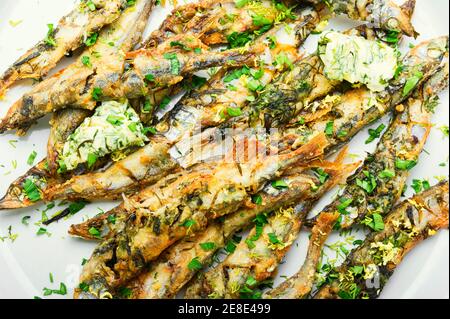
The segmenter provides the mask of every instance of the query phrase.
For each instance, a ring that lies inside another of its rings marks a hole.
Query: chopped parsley
[[[428,180],[423,180],[413,179],[411,187],[413,188],[416,194],[421,192],[423,189],[424,191],[430,189],[430,184]]]
[[[216,244],[213,242],[206,242],[204,243],[200,243],[200,247],[205,251],[210,251],[215,249],[216,248]]]
[[[326,135],[330,137],[333,136],[334,126],[334,122],[332,121],[330,121],[326,123],[325,131],[324,131]]]
[[[23,189],[27,198],[31,201],[34,202],[41,200],[42,198],[40,190],[36,184],[35,184],[31,178],[27,178],[24,183],[23,185]]]
[[[366,193],[370,194],[374,191],[377,186],[376,178],[370,173],[367,171],[363,171],[363,174],[367,177],[362,180],[358,178],[356,180],[356,184],[361,188],[366,191]]]
[[[56,41],[54,37],[54,25],[52,24],[47,24],[48,30],[47,34],[44,40],[45,43],[50,46],[55,47],[57,46]]]
[[[92,33],[85,39],[84,44],[89,47],[89,46],[93,46],[97,41],[99,34],[97,32],[93,32],[95,33]]]
[[[365,144],[368,144],[375,140],[375,139],[380,137],[381,132],[385,129],[386,126],[384,124],[380,124],[376,129],[370,129],[368,130],[369,134],[369,136],[367,140],[366,139]]]
[[[272,181],[271,183],[272,187],[273,187],[277,189],[282,189],[287,188],[289,187],[287,183],[283,180],[275,180],[277,181]]]
[[[227,114],[231,117],[236,117],[242,115],[242,111],[239,107],[233,108],[235,107],[227,107]]]
[[[396,159],[395,163],[395,167],[400,170],[410,170],[417,165],[417,162],[414,160],[408,160]]]
[[[177,75],[180,74],[181,69],[181,65],[176,53],[166,53],[162,56],[167,60],[170,61],[170,66],[171,72],[173,75]]]
[[[416,72],[415,72],[413,76],[412,76],[407,80],[403,89],[403,97],[407,96],[417,85],[419,82],[423,77],[423,73],[419,71],[418,71]]]
[[[89,227],[88,233],[97,238],[101,238],[101,234],[99,230],[97,228],[93,227],[91,227],[90,229]]]
[[[103,93],[102,89],[98,87],[94,87],[96,88],[93,88],[91,95],[94,100],[96,101],[100,101],[101,96],[102,98]]]
[[[37,155],[36,151],[32,151],[27,160],[27,164],[31,166],[32,166],[35,160]]]
[[[88,56],[82,56],[81,59],[82,64],[88,67],[92,67],[92,62],[91,64],[90,57]]]
[[[198,271],[202,269],[203,267],[202,263],[200,262],[198,257],[195,257],[190,261],[188,265],[188,269],[192,271]]]
[[[379,176],[377,177],[384,179],[392,178],[396,176],[395,171],[389,170],[390,169],[385,169],[377,175]]]
[[[375,213],[367,217],[361,222],[364,224],[369,227],[375,231],[380,231],[384,230],[384,224],[383,219],[381,215],[377,213]]]
[[[255,195],[253,195],[252,198],[252,203],[256,204],[257,205],[261,205],[263,200],[261,195],[257,194]]]

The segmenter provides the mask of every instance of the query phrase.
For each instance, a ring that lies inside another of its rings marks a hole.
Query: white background
[[[61,221],[48,227],[51,237],[35,235],[38,228],[34,223],[41,219],[41,212],[45,205],[20,210],[0,212],[0,236],[6,235],[8,226],[12,225],[12,232],[20,234],[14,244],[7,240],[0,243],[0,298],[31,298],[35,296],[41,296],[43,287],[58,289],[60,282],[65,282],[70,290],[67,298],[71,297],[73,288],[78,282],[81,260],[90,256],[95,244],[72,238],[67,235],[68,226],[73,223],[77,223],[87,216],[93,216],[99,212],[98,207],[107,210],[115,203],[99,203],[91,204],[70,219]],[[410,253],[399,267],[383,291],[381,298],[449,298],[449,232],[444,230],[434,237],[421,244]],[[48,22],[56,24],[60,17],[70,11],[74,4],[75,0],[0,0],[0,73],[30,47],[45,36]],[[19,138],[9,133],[0,136],[0,197],[6,191],[9,184],[16,178],[28,170],[27,158],[34,149],[38,154],[36,162],[45,156],[48,133],[48,116],[33,127],[26,137]],[[418,166],[413,169],[408,186],[413,178],[428,178],[433,185],[437,182],[434,176],[448,176],[448,153],[449,141],[438,129],[442,125],[449,125],[448,90],[441,94],[441,103],[433,117],[433,123],[435,124],[425,148],[428,153],[423,152]],[[445,0],[418,0],[413,22],[421,35],[416,41],[406,38],[405,45],[436,36],[448,34],[449,24],[448,10],[450,4]],[[277,275],[288,276],[296,272],[304,259],[308,237],[308,233],[304,231],[289,252]],[[30,88],[32,81],[24,81],[12,88],[0,103],[0,116],[4,115],[8,107],[23,93]],[[376,143],[365,146],[363,141],[368,137],[366,129],[351,142],[350,153],[359,154],[362,160],[365,151],[372,151]],[[167,4],[166,8],[158,8],[152,13],[147,32],[158,27],[170,8]],[[340,18],[332,21],[329,26],[340,29],[348,27],[350,22]],[[313,50],[317,41],[317,37],[311,37],[307,42],[305,50]],[[26,227],[20,223],[23,216],[31,216],[30,225]],[[317,212],[335,192],[331,192],[313,211]],[[57,68],[67,65],[70,59],[64,59]],[[46,214],[50,215],[64,207],[56,207]],[[52,285],[49,281],[49,273],[53,274],[55,281]],[[8,142],[11,140],[18,140],[14,149]],[[20,24],[14,27],[9,22],[23,20]],[[12,168],[12,160],[17,161],[17,169]],[[446,168],[438,166],[443,162],[447,162]],[[410,186],[406,195],[413,194]],[[57,298],[62,296],[51,296],[47,298]],[[280,282],[281,278],[277,277],[276,283]],[[338,238],[332,237],[331,243]]]

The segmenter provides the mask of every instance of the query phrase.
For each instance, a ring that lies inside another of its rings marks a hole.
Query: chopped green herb
[[[99,101],[103,94],[103,92],[101,88],[97,87],[93,88],[91,95],[92,97],[95,101]]]
[[[114,115],[108,115],[106,119],[106,121],[113,125],[118,126],[118,125],[122,125],[122,117]]]
[[[245,6],[250,0],[234,0],[235,4],[237,8],[241,8]]]
[[[39,235],[48,234],[47,229],[40,227],[37,232],[36,234]]]
[[[378,174],[378,177],[383,179],[392,178],[396,176],[395,171],[389,170],[390,169],[386,169],[384,170]]]
[[[419,71],[418,71],[416,72],[415,72],[413,76],[412,76],[407,80],[403,89],[403,96],[406,96],[416,87],[419,82],[423,77],[423,73]]]
[[[234,32],[227,36],[228,47],[230,48],[234,48],[241,47],[245,45],[252,40],[252,37],[249,32],[240,32],[242,33],[236,32]]]
[[[97,41],[99,33],[95,32],[93,33],[92,33],[85,39],[84,44],[89,47],[89,46],[93,46]]]
[[[27,198],[31,201],[34,202],[38,201],[41,199],[42,199],[40,190],[36,184],[35,184],[31,178],[27,178],[24,183],[23,185],[23,189]]]
[[[200,262],[198,257],[195,257],[190,261],[188,265],[188,269],[192,271],[198,271],[202,269],[203,267],[202,263]]]
[[[48,30],[47,34],[44,40],[45,43],[50,46],[55,47],[57,46],[56,41],[54,37],[54,25],[52,24],[47,24]]]
[[[416,166],[417,162],[414,160],[408,160],[396,159],[395,163],[395,167],[398,169],[403,170],[410,170],[414,167]]]
[[[189,219],[186,220],[180,225],[187,228],[189,228],[196,224],[195,220]]]
[[[82,56],[81,59],[82,64],[88,67],[92,67],[92,62],[91,64],[90,57],[88,56]]]
[[[315,168],[317,169],[313,169],[315,176],[318,178],[321,185],[324,184],[329,177],[329,173],[328,175],[322,168]]]
[[[31,164],[32,166],[35,160],[37,155],[36,151],[32,151],[32,152],[29,156],[27,160],[27,164],[31,166]]]
[[[231,254],[235,251],[236,247],[236,244],[231,240],[229,240],[226,244],[225,249],[224,247],[225,251],[229,254]]]
[[[235,108],[231,107],[227,107],[227,114],[231,117],[236,117],[242,115],[242,112],[240,108],[238,107]]]
[[[32,216],[23,216],[21,220],[22,224],[27,226],[29,225],[29,221],[31,217]]]
[[[272,244],[282,244],[282,243],[277,237],[275,233],[268,233],[269,241]]]
[[[87,160],[87,164],[89,169],[92,168],[97,161],[97,155],[93,154],[94,153],[89,153],[88,156]]]
[[[332,121],[330,121],[326,123],[325,131],[324,131],[326,135],[330,137],[333,136],[334,126],[334,122]]]
[[[362,180],[358,178],[356,180],[356,184],[363,189],[369,194],[371,194],[375,189],[377,185],[376,179],[372,174],[367,171],[363,171],[363,172],[366,177]]]
[[[369,134],[369,136],[367,140],[366,139],[365,144],[368,144],[375,140],[375,139],[380,137],[381,132],[385,129],[385,125],[384,124],[380,124],[376,129],[370,129],[368,130]]]
[[[275,180],[277,181],[272,181],[271,185],[273,185],[271,186],[277,189],[282,189],[287,188],[290,186],[283,180]]]
[[[252,198],[252,202],[257,205],[261,205],[263,200],[262,199],[261,195],[257,194],[255,195],[253,195]]]
[[[101,234],[99,230],[97,228],[93,227],[91,227],[90,229],[89,227],[88,233],[97,238],[101,238]]]
[[[206,242],[204,243],[200,243],[200,247],[205,251],[210,251],[215,249],[216,248],[216,244],[213,242]]]
[[[181,65],[176,53],[165,53],[163,56],[165,59],[170,61],[171,68],[171,72],[173,75],[177,75],[180,74],[181,69]]]

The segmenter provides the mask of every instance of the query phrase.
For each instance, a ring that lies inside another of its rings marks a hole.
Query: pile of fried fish
[[[403,38],[418,36],[411,22],[416,0],[409,0],[400,6],[389,0],[203,0],[177,7],[147,39],[141,39],[155,5],[155,0],[83,0],[54,27],[50,24],[47,36],[10,66],[0,78],[0,95],[20,79],[32,78],[40,81],[12,105],[0,123],[0,132],[15,130],[23,136],[39,118],[52,113],[47,157],[10,185],[6,195],[0,201],[0,209],[17,209],[55,200],[82,201],[117,199],[122,202],[113,209],[70,227],[69,234],[99,243],[84,267],[74,298],[174,298],[182,292],[186,298],[377,298],[400,262],[414,246],[448,226],[448,181],[443,181],[404,201],[400,200],[408,176],[417,163],[431,128],[430,118],[438,102],[438,94],[448,86],[448,35],[428,40],[413,47],[404,55],[397,50]],[[319,284],[317,274],[326,240],[333,232],[364,226],[367,234],[338,266],[330,267]],[[345,163],[347,142],[369,124],[387,115],[392,117],[375,150],[363,162]],[[311,231],[306,259],[297,273],[275,288],[267,286],[302,229]],[[326,30],[327,21],[339,15],[361,22],[359,26],[345,31]],[[307,216],[319,199],[339,183],[343,190],[315,217]],[[45,76],[66,55],[75,50],[80,53],[72,64],[51,76]],[[300,47],[311,34],[318,34],[317,50],[308,55]],[[52,218],[52,222],[70,214],[70,210]],[[250,230],[243,239],[236,236],[243,230]],[[217,256],[225,248],[226,257],[218,260]]]

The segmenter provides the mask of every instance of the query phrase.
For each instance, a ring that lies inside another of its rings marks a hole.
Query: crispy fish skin
[[[228,89],[227,84],[223,80],[228,71],[223,67],[204,85],[181,99],[174,108],[157,127],[160,134],[151,138],[151,142],[131,156],[120,161],[112,166],[104,172],[75,177],[62,185],[57,185],[45,192],[45,197],[50,200],[57,198],[81,198],[90,199],[108,197],[119,197],[123,193],[128,193],[136,187],[143,187],[152,183],[168,173],[178,165],[175,160],[176,156],[171,157],[172,151],[161,145],[170,146],[188,136],[197,129],[206,126],[215,126],[229,119],[217,115],[228,108],[244,108],[250,93],[246,87],[235,92]],[[319,21],[319,14],[312,8],[306,8],[298,14],[298,20],[293,23],[295,32],[296,44],[300,45],[306,39],[310,32]],[[86,230],[85,224],[71,229],[74,235],[92,237],[89,233],[79,234],[78,230]],[[274,77],[274,72],[270,70],[265,70],[264,81],[268,82]],[[128,166],[128,172],[120,168],[115,166]],[[94,221],[96,228],[104,222]],[[147,173],[133,173],[139,170]],[[157,165],[164,161],[166,165]],[[142,155],[144,160],[139,160]],[[130,174],[135,178],[129,178]],[[139,183],[133,187],[133,183]]]
[[[122,0],[93,0],[92,2],[96,8],[93,12],[87,8],[81,8],[83,1],[66,16],[61,19],[51,36],[57,44],[54,46],[50,44],[46,40],[42,40],[22,56],[10,67],[5,72],[0,79],[0,96],[15,82],[21,79],[31,78],[40,79],[48,73],[64,55],[76,49],[81,46],[86,35],[96,32],[104,26],[114,22],[120,15],[122,10],[126,5],[126,1]]]
[[[100,32],[99,39],[96,44],[84,50],[80,59],[51,77],[39,83],[29,92],[25,94],[11,106],[7,113],[0,123],[0,132],[30,125],[37,119],[47,114],[69,106],[91,110],[95,108],[95,101],[91,100],[80,103],[77,99],[80,93],[86,90],[90,93],[89,80],[93,77],[105,77],[122,71],[124,60],[124,53],[128,52],[140,41],[150,13],[153,7],[154,0],[135,1],[133,6],[125,9],[120,18]],[[88,63],[83,63],[83,57],[89,58]]]
[[[326,0],[328,4],[336,14],[345,14],[350,18],[355,20],[369,22],[373,27],[388,30],[393,30],[398,32],[402,32],[407,35],[415,38],[418,34],[414,29],[411,19],[416,5],[416,0],[408,0],[400,6],[393,1],[389,0]],[[322,0],[306,0],[315,4],[325,2]]]
[[[323,246],[328,237],[327,235],[333,228],[333,222],[340,216],[336,213],[325,213],[320,215],[311,232],[306,259],[300,270],[294,275],[275,288],[264,293],[262,297],[264,299],[303,299],[307,297],[311,291],[314,283],[317,266],[320,260]]]
[[[285,170],[294,165],[310,161],[322,155],[322,151],[325,146],[323,136],[319,136],[308,144],[288,154],[281,155],[275,160],[272,155],[259,162],[256,158],[241,164],[232,161],[210,167],[206,165],[199,165],[189,174],[185,174],[179,178],[165,189],[149,188],[128,199],[126,204],[130,213],[127,218],[124,228],[111,239],[100,244],[94,252],[92,258],[85,264],[80,281],[97,288],[88,295],[99,297],[103,296],[108,290],[116,288],[142,272],[145,264],[157,258],[162,251],[178,240],[188,235],[190,231],[197,232],[206,228],[209,221],[233,212],[239,209],[251,195],[255,193],[264,185],[265,181],[273,179],[283,174]],[[192,227],[185,227],[186,221],[193,222]],[[133,198],[142,198],[141,202],[136,202]],[[75,297],[85,297],[78,292]]]
[[[382,290],[393,273],[408,252],[418,244],[429,237],[435,235],[437,231],[449,227],[449,188],[448,181],[444,181],[417,195],[404,201],[397,206],[386,216],[383,231],[371,233],[361,245],[352,251],[343,264],[336,269],[338,279],[322,286],[314,298],[319,299],[333,299],[350,298],[354,299],[365,298],[378,298]]]
[[[282,207],[271,216],[267,217],[266,225],[258,225],[251,230],[245,241],[241,241],[233,252],[229,254],[225,260],[215,267],[201,274],[188,286],[186,298],[234,298],[245,297],[245,288],[253,288],[273,275],[278,265],[297,236],[301,228],[303,220],[309,211],[312,203],[323,195],[329,189],[342,181],[357,167],[358,163],[346,165],[341,165],[341,159],[337,159],[337,163],[317,163],[318,167],[312,167],[322,169],[328,176],[327,181],[321,182],[318,176],[311,170],[306,171],[300,175],[303,179],[305,189],[291,200],[291,205],[281,202]],[[246,286],[246,280],[251,277],[254,282],[251,287]],[[278,240],[277,244],[273,240],[274,236]]]

